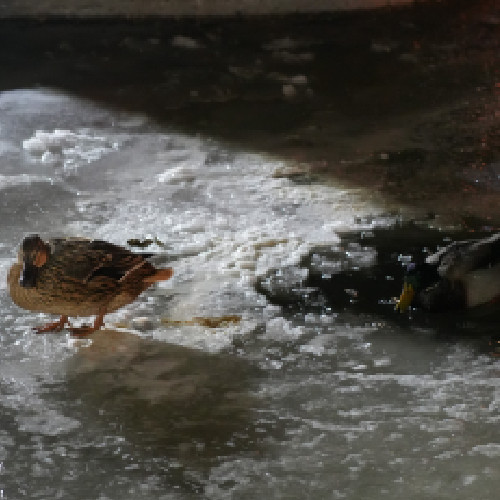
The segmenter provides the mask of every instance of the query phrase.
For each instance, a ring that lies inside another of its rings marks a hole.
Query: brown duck
[[[45,242],[37,235],[30,235],[23,240],[19,253],[18,261],[10,268],[7,280],[10,294],[15,304],[28,310],[60,315],[60,320],[34,329],[38,333],[62,330],[68,322],[68,316],[96,316],[93,326],[73,327],[69,329],[72,334],[78,336],[85,336],[97,330],[104,325],[103,319],[105,314],[112,312],[135,300],[139,294],[156,282],[169,279],[173,274],[172,268],[157,269],[146,259],[153,254],[140,254],[134,253],[125,248],[104,241],[75,238],[53,239]]]

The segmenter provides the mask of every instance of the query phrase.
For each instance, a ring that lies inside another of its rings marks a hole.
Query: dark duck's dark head
[[[406,272],[405,271],[403,288],[399,299],[395,307],[401,311],[399,312],[405,312],[415,300],[418,296],[419,292],[427,288],[437,282],[441,279],[436,266],[423,261],[418,263],[413,262],[407,265]]]

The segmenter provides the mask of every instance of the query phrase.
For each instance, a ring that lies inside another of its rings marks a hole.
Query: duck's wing
[[[91,240],[76,238],[59,238],[49,240],[49,245],[51,250],[50,255],[47,261],[40,271],[44,276],[51,277],[56,276],[60,279],[65,279],[78,282],[85,282],[86,278],[97,268],[101,267],[107,260],[105,252],[94,252],[90,251]]]
[[[460,280],[468,273],[474,270],[488,268],[500,263],[500,233],[478,240],[455,242],[429,257],[427,260],[428,263],[436,266],[440,276],[445,277],[451,280]]]
[[[137,269],[145,264],[151,265],[144,259],[150,254],[135,254],[123,247],[99,240],[88,240],[76,239],[67,239],[51,240],[52,253],[47,264],[50,269],[57,268],[67,278],[86,283],[90,283],[98,277],[105,277],[117,282],[133,269]]]
[[[99,255],[99,262],[85,279],[89,281],[99,276],[110,278],[118,282],[122,281],[131,273],[140,268],[149,271],[154,272],[154,268],[146,259],[154,255],[151,253],[134,253],[123,247],[99,240],[93,240],[89,246],[89,253]]]

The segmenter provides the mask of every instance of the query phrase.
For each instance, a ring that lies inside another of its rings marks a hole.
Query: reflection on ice
[[[119,411],[119,404],[127,405],[133,401],[142,402],[147,405],[167,404],[172,412],[176,406],[205,406],[205,402],[209,401],[213,411],[217,411],[215,405],[219,397],[230,399],[223,403],[229,409],[230,400],[235,404],[234,409],[243,408],[244,393],[238,396],[237,389],[246,370],[250,374],[250,367],[245,361],[232,358],[228,356],[204,354],[199,351],[152,340],[129,333],[106,329],[96,333],[89,344],[79,349],[75,355],[67,361],[67,377],[76,394],[99,400],[97,407],[109,411]],[[227,372],[232,372],[236,377],[227,377]],[[237,404],[239,396],[243,399]]]

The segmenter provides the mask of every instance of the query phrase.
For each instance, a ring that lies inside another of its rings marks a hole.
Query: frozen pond
[[[415,95],[410,105],[398,103],[374,124],[375,110],[364,105],[385,100],[393,89],[385,77],[363,86],[356,67],[339,76],[332,107],[320,76],[326,74],[324,41],[269,35],[258,42],[259,58],[247,40],[211,66],[212,55],[197,56],[197,51],[225,40],[223,29],[209,25],[205,38],[179,26],[163,40],[123,26],[103,34],[93,26],[74,36],[57,25],[44,39],[40,65],[21,45],[19,59],[4,54],[0,109],[0,498],[149,499],[422,499],[495,499],[499,488],[500,361],[493,355],[498,337],[499,312],[493,307],[455,315],[397,314],[393,302],[401,287],[402,265],[410,256],[446,243],[451,238],[490,233],[498,224],[496,208],[484,210],[498,195],[497,123],[481,121],[481,130],[469,126],[463,139],[450,115],[480,102],[483,116],[490,116],[493,98],[469,79],[438,105],[419,106],[425,92],[445,93],[440,80],[424,92],[399,79],[402,94]],[[64,334],[36,336],[31,329],[49,318],[16,308],[7,294],[5,279],[23,235],[36,232],[44,236],[75,235],[97,238],[157,254],[154,262],[174,267],[174,279],[152,288],[134,303],[106,317],[106,329],[83,341]],[[366,54],[369,65],[397,49],[391,40],[375,37]],[[353,84],[360,87],[351,113],[342,114],[342,93]],[[77,52],[78,38],[95,38],[108,52]],[[114,49],[140,68],[160,67],[161,82],[152,70],[129,74]],[[455,148],[452,156],[444,157],[436,145],[438,140]],[[462,160],[452,177],[446,164]],[[477,155],[485,166],[478,170],[470,158]],[[197,61],[190,67],[186,51]],[[419,144],[409,133],[418,130]]]

